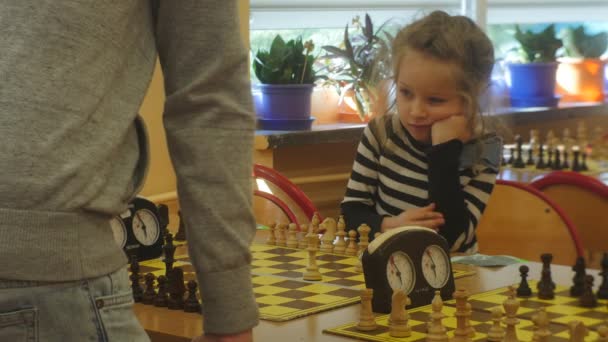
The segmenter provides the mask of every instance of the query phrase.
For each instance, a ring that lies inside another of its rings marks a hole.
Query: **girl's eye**
[[[446,102],[446,100],[442,98],[435,97],[431,97],[430,99],[429,97],[429,102],[433,104],[441,104]]]
[[[412,95],[412,93],[407,89],[400,89],[400,93],[404,96],[408,97]]]

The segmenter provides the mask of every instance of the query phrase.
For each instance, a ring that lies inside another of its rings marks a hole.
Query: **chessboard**
[[[518,298],[520,306],[517,312],[519,323],[516,327],[518,337],[520,341],[532,341],[535,328],[532,317],[540,307],[544,307],[548,315],[550,322],[548,327],[551,332],[550,341],[569,341],[569,333],[568,322],[575,320],[581,321],[590,330],[586,340],[595,341],[598,337],[596,330],[600,325],[605,325],[608,318],[608,300],[602,299],[598,300],[598,306],[594,308],[586,308],[578,305],[578,298],[569,297],[569,288],[557,285],[555,291],[555,298],[551,300],[541,300],[534,296],[526,298]],[[396,338],[389,335],[388,321],[389,315],[376,316],[377,329],[370,331],[361,331],[356,328],[357,322],[348,323],[334,328],[323,330],[326,333],[349,337],[359,340],[389,342],[410,342],[425,341],[427,334],[427,325],[430,320],[429,316],[432,311],[431,304],[409,310],[409,324],[412,331],[409,337]],[[471,295],[468,302],[472,305],[472,312],[470,323],[476,331],[473,341],[487,341],[487,334],[492,325],[491,310],[496,307],[502,308],[502,304],[508,296],[508,288],[504,287],[494,290]],[[457,321],[454,315],[456,309],[454,300],[445,301],[442,312],[447,316],[442,321],[447,330],[450,338],[454,336]],[[529,284],[536,285],[535,281]]]
[[[261,319],[272,321],[285,321],[357,303],[360,301],[359,290],[365,288],[363,273],[355,272],[356,257],[330,253],[318,252],[316,259],[322,277],[322,281],[305,281],[301,279],[308,262],[308,255],[306,250],[265,244],[253,244],[251,248],[252,254],[252,280],[257,303],[259,307]],[[195,271],[188,258],[185,246],[179,248],[172,267],[180,267],[184,274],[184,282],[196,279]],[[161,258],[140,262],[140,274],[151,273],[157,276],[165,274],[165,265]],[[456,265],[453,269],[454,277],[458,278],[475,274],[474,270]]]

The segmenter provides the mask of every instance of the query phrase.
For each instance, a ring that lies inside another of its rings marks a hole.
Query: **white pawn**
[[[288,235],[286,243],[287,247],[294,248],[298,247],[297,235],[296,237],[297,231],[297,225],[294,223],[290,223],[288,227]]]
[[[276,237],[276,245],[279,246],[286,246],[286,232],[287,224],[283,223],[278,223],[276,229],[277,236]]]
[[[345,255],[353,256],[357,255],[357,242],[356,240],[357,236],[357,232],[354,230],[350,230],[348,233],[349,238],[348,245],[345,251]]]
[[[276,239],[275,232],[277,223],[275,222],[269,226],[269,234],[268,238],[266,242],[269,245],[275,245],[276,243]]]
[[[339,254],[345,254],[346,244],[345,238],[346,234],[345,229],[345,224],[342,214],[339,218],[337,225],[337,230],[336,234],[338,238],[334,246],[334,253]]]
[[[503,313],[500,307],[494,307],[491,311],[492,318],[493,324],[489,330],[487,334],[487,340],[493,342],[500,342],[503,340],[505,333],[504,329],[501,324]]]
[[[426,340],[429,342],[447,342],[448,340],[447,330],[441,320],[447,316],[442,313],[443,301],[440,295],[440,291],[437,290],[434,297],[432,301],[432,311],[430,315],[430,321],[428,327],[428,332]]]
[[[536,331],[535,329],[534,334],[533,340],[537,342],[547,342],[550,336],[551,336],[551,332],[549,328],[550,321],[548,316],[544,307],[540,307],[537,314],[532,317],[532,320],[536,327]]]

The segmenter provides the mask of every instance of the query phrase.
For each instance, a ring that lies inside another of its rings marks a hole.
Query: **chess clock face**
[[[146,208],[142,208],[135,211],[132,218],[132,227],[135,237],[141,245],[150,246],[157,242],[159,238],[160,234],[160,227],[159,222],[157,216],[153,212]]]
[[[391,309],[391,301],[394,290],[402,290],[406,292],[412,301],[411,308],[430,304],[434,296],[435,291],[439,290],[444,300],[451,299],[455,286],[449,256],[448,244],[444,238],[431,229],[412,226],[396,228],[384,233],[370,243],[362,256],[362,261],[366,286],[373,289],[372,307],[374,312],[383,313],[389,313]]]
[[[125,224],[123,220],[119,215],[111,219],[110,224],[114,238],[116,242],[121,249],[124,248],[127,242],[127,230]]]

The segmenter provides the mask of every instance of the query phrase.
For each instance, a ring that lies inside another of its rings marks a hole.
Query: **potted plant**
[[[536,33],[529,30],[523,31],[516,24],[515,38],[520,46],[521,63],[509,63],[508,66],[510,80],[509,85],[511,105],[514,107],[530,107],[547,106],[552,107],[557,105],[559,99],[555,94],[557,61],[556,52],[562,45],[562,41],[556,38],[555,30],[555,26],[552,24],[540,32]]]
[[[301,36],[286,42],[278,34],[273,40],[269,50],[258,50],[253,61],[254,73],[261,84],[257,85],[259,96],[256,100],[256,109],[259,124],[261,129],[306,129],[310,127],[314,118],[311,118],[311,97],[316,75],[313,66],[315,58],[311,53],[314,48],[312,41],[303,43]]]
[[[605,96],[604,91],[604,74],[605,60],[600,58],[606,51],[608,47],[608,33],[602,32],[595,34],[587,34],[584,27],[582,25],[575,28],[567,28],[562,33],[562,37],[564,57],[558,59],[560,63],[557,72],[557,92],[562,96],[562,100],[567,101],[603,101]]]
[[[339,111],[340,121],[353,122],[368,121],[374,110],[375,101],[379,98],[378,91],[384,86],[383,81],[389,78],[390,73],[389,52],[390,42],[394,38],[385,29],[387,22],[383,23],[376,31],[370,16],[366,13],[364,26],[360,23],[359,16],[353,19],[353,26],[357,33],[352,36],[349,32],[349,27],[347,23],[344,32],[344,38],[341,46],[325,46],[321,47],[329,53],[323,57],[333,62],[328,68],[328,74],[326,78],[326,82],[337,86],[340,97]]]

